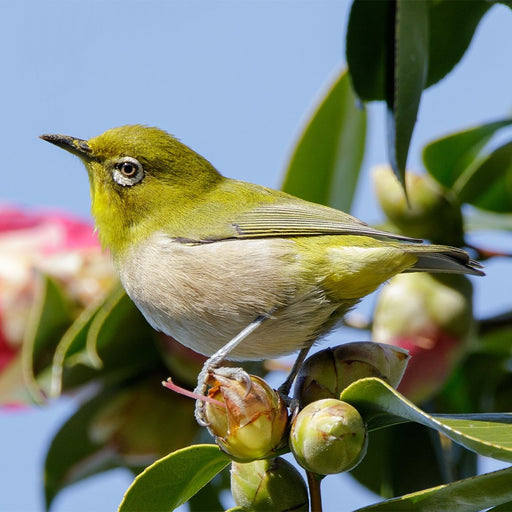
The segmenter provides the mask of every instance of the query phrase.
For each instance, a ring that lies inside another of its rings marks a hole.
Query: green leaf
[[[82,364],[89,365],[89,358],[84,357],[86,346],[87,334],[94,318],[106,301],[104,300],[99,304],[93,304],[81,312],[79,316],[62,337],[55,351],[52,363],[50,396],[54,398],[58,397],[61,393],[64,365],[71,367],[81,363]]]
[[[374,430],[370,433],[367,452],[362,462],[349,473],[369,489],[385,498],[389,498],[421,489],[427,486],[438,485],[445,482],[434,444],[435,440],[430,429],[416,423],[409,422],[395,425],[391,428]]]
[[[162,364],[155,342],[155,333],[120,286],[114,289],[97,308],[93,308],[83,313],[64,335],[57,349],[53,360],[52,393],[56,397],[61,389],[69,390],[95,379],[107,379],[111,382],[117,382]]]
[[[512,213],[512,141],[496,149],[479,165],[470,167],[462,174],[454,185],[453,189],[460,202],[465,202],[486,210],[502,213]]]
[[[493,4],[485,0],[454,1],[450,0],[429,1],[430,32],[429,41],[429,62],[427,84],[429,86],[437,82],[450,72],[463,56],[471,41],[474,33],[482,17]]]
[[[351,7],[346,34],[346,57],[354,89],[358,96],[365,101],[386,99],[386,81],[388,56],[392,54],[394,47],[393,27],[390,21],[392,17],[390,15],[394,9],[394,4],[388,1],[376,0],[354,0]]]
[[[393,17],[392,12],[396,7],[392,1],[374,0],[355,0],[352,5],[348,23],[346,39],[346,56],[356,93],[365,101],[386,99],[386,76],[391,70],[387,69],[392,62],[395,43],[393,36]],[[437,82],[453,69],[463,56],[482,17],[493,4],[484,0],[455,1],[451,0],[437,0],[427,2],[429,23],[428,46],[428,73],[426,81],[427,87]]]
[[[430,143],[423,149],[423,161],[428,172],[440,183],[448,188],[455,188],[458,180],[465,172],[467,168],[471,166],[484,146],[497,131],[512,124],[512,118],[507,118],[491,122],[445,136]]]
[[[40,377],[44,369],[50,364],[55,348],[63,334],[73,321],[71,302],[64,295],[57,283],[52,279],[46,276],[40,276],[36,286],[36,294],[32,306],[22,346],[22,368],[26,386],[33,400],[40,403],[44,402],[45,396],[44,385]]]
[[[387,93],[386,98],[388,113],[387,133],[389,158],[392,168],[405,189],[405,171],[408,152],[423,89],[425,88],[428,68],[429,31],[428,12],[426,0],[396,0],[395,25],[395,44],[393,56],[393,74],[388,73]]]
[[[426,512],[448,510],[453,510],[459,512],[478,512],[492,506],[506,503],[512,499],[512,467],[506,469],[470,478],[456,482],[420,491],[404,496],[359,509],[355,512],[372,511],[391,511],[395,512],[402,511],[422,511]]]
[[[341,394],[340,399],[348,402],[357,408],[367,423],[369,429],[381,428],[403,421],[413,421],[434,429],[440,432],[453,441],[476,453],[501,460],[512,462],[512,413],[508,414],[440,415],[432,416],[423,411],[386,383],[376,378],[368,378],[357,381],[345,389]]]
[[[25,379],[23,373],[21,352],[18,352],[12,360],[0,372],[0,407],[15,404],[23,404],[32,405],[34,401],[25,384]]]
[[[364,153],[366,125],[366,115],[364,110],[356,105],[357,100],[351,88],[347,71],[342,71],[321,101],[302,133],[290,160],[282,187],[284,191],[307,200],[328,205],[346,211],[350,210]]]
[[[45,461],[45,496],[47,509],[49,508],[57,493],[65,487],[94,474],[116,467],[115,453],[108,447],[94,442],[89,436],[91,424],[100,409],[112,399],[113,392],[104,390],[98,396],[80,407],[78,411],[62,426],[51,442]]]
[[[502,503],[502,504],[492,508],[488,509],[488,512],[510,512],[512,509],[512,501],[508,501],[510,502]]]
[[[174,452],[151,465],[137,477],[127,491],[119,507],[118,512],[136,512],[143,510],[171,511],[187,501],[232,461],[215,445],[195,445]]]

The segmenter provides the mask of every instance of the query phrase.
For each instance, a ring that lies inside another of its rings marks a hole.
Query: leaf
[[[107,379],[111,382],[116,382],[142,372],[146,369],[155,367],[162,362],[155,343],[155,333],[120,286],[116,287],[97,308],[83,313],[64,335],[55,353],[53,362],[52,393],[57,396],[61,388],[69,390],[95,379]]]
[[[440,183],[449,189],[455,187],[458,180],[473,163],[484,146],[497,131],[512,124],[512,117],[491,122],[445,136],[430,143],[423,149],[423,161],[428,172]]]
[[[79,363],[88,364],[88,358],[83,356],[86,346],[87,334],[94,318],[105,302],[104,300],[99,304],[93,304],[81,312],[81,313],[65,333],[57,346],[53,357],[51,373],[51,378],[50,397],[55,398],[59,396],[61,392],[64,366],[71,367]]]
[[[449,0],[438,0],[429,2],[430,33],[429,38],[429,61],[427,87],[437,82],[450,72],[463,56],[469,45],[480,20],[492,5],[492,3],[484,0],[457,1]]]
[[[366,378],[355,382],[344,390],[341,394],[340,399],[348,402],[356,407],[367,423],[370,430],[387,426],[404,421],[414,421],[436,430],[440,432],[453,441],[476,453],[501,460],[512,462],[512,413],[506,414],[442,415],[431,416],[417,407],[385,382],[375,378]]]
[[[0,408],[5,406],[25,404],[29,405],[33,405],[33,399],[26,386],[22,368],[22,360],[21,353],[18,352],[8,365],[2,368],[0,372]]]
[[[478,165],[467,168],[454,185],[453,189],[460,202],[471,204],[485,210],[502,213],[512,213],[512,141],[496,149],[482,162]]]
[[[378,0],[354,0],[351,7],[346,34],[346,57],[354,89],[362,101],[382,100],[386,99],[386,80],[388,57],[394,50],[393,24],[391,23],[394,6],[393,2]]]
[[[364,110],[356,105],[357,100],[352,90],[347,71],[342,71],[321,101],[302,133],[290,160],[282,187],[284,191],[307,200],[328,205],[346,211],[350,210],[364,153],[366,126],[366,115]]]
[[[45,396],[39,376],[50,362],[55,348],[62,335],[73,321],[71,303],[64,295],[55,281],[47,276],[40,276],[37,283],[36,294],[32,306],[22,346],[22,368],[26,386],[33,400],[40,403],[44,402]]]
[[[116,467],[115,453],[110,449],[94,442],[89,435],[91,423],[100,409],[112,399],[113,392],[104,390],[98,396],[85,404],[62,426],[51,442],[45,461],[45,496],[47,509],[49,508],[57,493],[65,487],[94,474]]]
[[[422,511],[426,512],[455,510],[459,512],[478,512],[492,506],[506,503],[512,499],[512,467],[506,469],[462,480],[456,482],[420,491],[404,496],[359,509],[355,512],[372,511],[412,511]]]
[[[387,498],[414,491],[425,487],[444,483],[429,430],[423,426],[415,423],[404,423],[395,425],[391,428],[373,430],[370,434],[367,452],[361,463],[349,473],[373,492]]]
[[[136,512],[143,510],[171,511],[187,501],[232,461],[215,445],[194,445],[174,452],[151,465],[136,478],[126,493],[117,512]]]
[[[388,113],[387,134],[389,158],[392,168],[405,189],[405,170],[409,146],[417,116],[422,92],[425,87],[428,67],[429,33],[428,11],[426,0],[396,0],[395,25],[395,40],[394,53],[388,57],[393,59],[392,70],[388,69],[387,79],[386,98]]]

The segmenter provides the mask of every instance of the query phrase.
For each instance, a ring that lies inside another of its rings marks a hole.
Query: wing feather
[[[413,242],[422,242],[420,240],[391,233],[372,228],[355,217],[335,209],[303,201],[290,201],[285,203],[281,202],[261,205],[244,213],[232,223],[238,238],[282,237],[331,235],[359,235]]]

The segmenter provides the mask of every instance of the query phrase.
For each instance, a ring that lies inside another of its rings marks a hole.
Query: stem
[[[322,476],[312,472],[306,471],[308,483],[309,492],[310,496],[310,512],[322,512],[321,490],[320,485],[321,487]]]

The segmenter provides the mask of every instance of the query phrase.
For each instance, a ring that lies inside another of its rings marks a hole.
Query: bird
[[[274,358],[300,351],[296,369],[312,345],[335,327],[350,309],[394,275],[405,272],[441,272],[482,275],[481,265],[460,248],[423,243],[419,240],[379,230],[342,211],[294,197],[282,191],[225,177],[207,160],[164,130],[144,125],[127,125],[111,129],[88,140],[57,134],[40,135],[42,139],[79,156],[87,169],[92,203],[91,210],[102,246],[109,249],[124,289],[152,327],[174,338],[185,346],[209,357],[199,377],[198,390],[206,392],[205,376],[225,360],[244,361]]]

